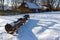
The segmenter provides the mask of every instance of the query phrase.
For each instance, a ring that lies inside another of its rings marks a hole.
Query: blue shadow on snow
[[[19,40],[38,40],[34,34],[33,34],[32,30],[33,28],[39,26],[36,24],[40,21],[38,20],[29,19],[27,23],[21,27],[19,28],[18,33],[19,34],[18,37]]]

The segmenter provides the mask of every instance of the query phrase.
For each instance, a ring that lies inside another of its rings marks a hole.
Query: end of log
[[[25,15],[24,17],[26,18],[30,18],[29,15]]]
[[[10,33],[8,32],[13,30],[13,28],[10,24],[6,24],[5,27],[5,31],[6,29],[7,33]]]

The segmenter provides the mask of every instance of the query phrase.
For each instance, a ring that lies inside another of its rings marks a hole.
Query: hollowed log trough
[[[10,34],[15,34],[13,33],[18,31],[18,27],[19,28],[26,23],[26,22],[29,18],[29,15],[25,15],[23,18],[19,18],[18,20],[13,22],[10,24],[7,23],[5,26],[5,28],[6,32]]]

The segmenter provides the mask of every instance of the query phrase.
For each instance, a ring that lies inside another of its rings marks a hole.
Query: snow
[[[39,9],[39,6],[34,3],[30,2],[26,2],[29,8],[35,9]]]
[[[4,10],[12,10],[12,7],[10,6],[4,6]]]
[[[26,14],[17,15],[9,16],[0,16],[0,40],[60,40],[60,12],[46,12],[42,13],[34,13],[28,15],[30,15],[30,19],[29,19],[27,23],[26,21],[26,24],[22,26],[18,29],[18,35],[14,34],[16,35],[13,35],[6,33],[5,29],[5,25],[6,23],[10,23],[17,20],[17,19],[22,17]]]

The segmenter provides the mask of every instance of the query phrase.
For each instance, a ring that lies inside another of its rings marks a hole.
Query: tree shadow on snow
[[[44,26],[38,25],[42,27],[42,29],[41,29],[36,33],[39,34],[40,34],[44,32],[48,29],[50,28],[48,27],[53,27],[51,26],[55,25],[56,22],[52,22],[52,23],[46,26]]]
[[[32,19],[28,20],[28,22],[26,24],[19,28],[18,32],[19,36],[18,34],[18,40],[38,40],[34,34],[33,34],[32,30],[33,28],[39,26],[36,24],[40,21],[39,20],[35,20]]]

